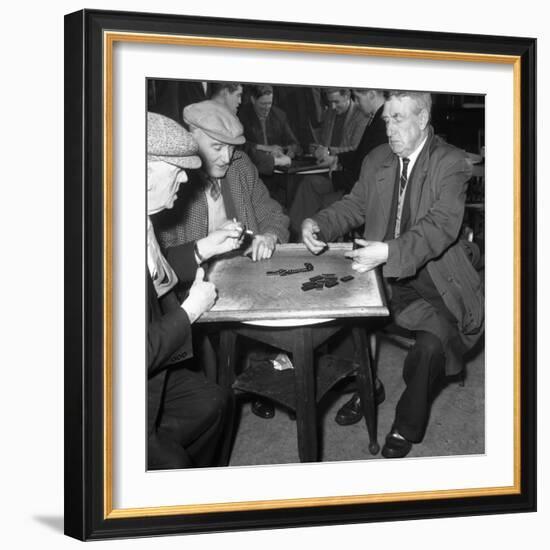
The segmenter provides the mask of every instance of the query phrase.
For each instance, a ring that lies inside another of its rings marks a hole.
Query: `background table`
[[[370,441],[369,450],[375,455],[378,451],[373,375],[368,354],[364,319],[389,315],[382,289],[380,275],[376,270],[361,274],[351,270],[351,261],[343,256],[352,244],[331,244],[326,252],[318,256],[311,255],[303,244],[286,244],[278,247],[273,257],[267,261],[256,262],[239,255],[230,255],[215,262],[208,271],[208,278],[218,287],[218,300],[212,309],[201,317],[200,323],[219,323],[220,337],[218,368],[218,382],[225,387],[240,386],[235,382],[236,340],[239,335],[272,345],[291,353],[294,366],[294,395],[289,400],[278,400],[296,411],[299,456],[302,461],[315,461],[318,457],[316,403],[330,386],[347,374],[356,373]],[[344,326],[351,326],[355,344],[355,362],[350,362],[346,372],[325,369],[332,382],[316,380],[314,364],[314,350]],[[330,273],[340,277],[353,274],[354,279],[346,283],[341,282],[335,287],[305,292],[301,290],[302,283],[317,275]],[[265,272],[303,267],[306,261],[314,266],[312,271],[285,276],[267,275]],[[254,391],[251,385],[250,374],[245,371],[243,389]],[[255,392],[273,398],[276,393],[263,391],[257,384]],[[261,325],[251,326],[251,320]]]
[[[284,190],[284,206],[289,209],[292,204],[298,185],[306,177],[314,175],[329,174],[329,163],[325,162],[317,163],[315,158],[312,157],[310,161],[293,162],[289,167],[283,168],[276,168],[273,173],[281,179]]]

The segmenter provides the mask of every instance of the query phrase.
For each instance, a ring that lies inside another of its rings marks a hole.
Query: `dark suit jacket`
[[[356,150],[340,153],[337,158],[343,170],[333,172],[333,184],[336,189],[341,189],[347,193],[359,178],[362,164],[367,154],[376,147],[387,142],[386,127],[382,118],[383,104],[375,113],[370,123],[365,129],[360,142]]]
[[[159,412],[166,378],[166,370],[168,366],[192,357],[191,326],[186,312],[180,307],[180,303],[173,290],[158,298],[150,276],[147,269],[148,324],[147,343],[148,384],[148,430],[151,434]],[[187,245],[182,247],[178,247],[167,253],[167,259],[174,270],[180,281],[190,281],[194,276],[196,268],[192,245]]]
[[[398,238],[387,241],[389,248],[388,260],[383,267],[383,277],[402,279],[414,276],[421,267],[425,266],[445,305],[456,319],[463,346],[467,349],[471,348],[481,335],[484,324],[484,299],[481,282],[458,239],[463,217],[466,190],[472,169],[463,152],[433,135],[431,128],[427,141],[417,160],[410,178],[410,228]],[[387,230],[393,194],[399,168],[399,160],[386,143],[376,148],[365,158],[359,180],[348,195],[315,216],[325,238],[329,241],[365,223],[364,239],[374,241],[383,241]],[[428,312],[421,303],[414,302],[396,317],[396,323],[410,330],[422,330]],[[462,356],[458,349],[447,349],[447,373],[459,372],[462,366]]]

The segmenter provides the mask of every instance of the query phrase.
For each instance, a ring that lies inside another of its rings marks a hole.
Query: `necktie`
[[[221,187],[219,179],[215,178],[209,178],[210,183],[210,187],[209,192],[213,200],[216,201],[219,197],[221,193]]]
[[[402,171],[400,177],[400,187],[399,191],[400,195],[402,195],[406,187],[408,180],[408,173],[407,175],[408,165],[411,159],[407,158],[402,158]]]

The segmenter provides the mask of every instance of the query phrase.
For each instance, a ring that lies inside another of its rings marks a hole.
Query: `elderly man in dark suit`
[[[182,191],[172,210],[165,212],[154,220],[161,244],[170,252],[173,247],[194,243],[195,263],[200,264],[214,256],[210,240],[213,234],[217,231],[233,228],[234,221],[252,231],[253,237],[245,253],[250,253],[253,262],[270,258],[274,252],[277,244],[288,241],[288,219],[278,202],[272,199],[258,175],[258,171],[247,155],[236,147],[244,143],[243,128],[238,118],[225,107],[213,101],[205,101],[185,107],[184,118],[199,146],[199,151],[203,164],[201,170],[191,174],[189,183]],[[257,400],[253,405],[253,411],[264,418],[271,418],[274,413],[273,407]]]
[[[484,301],[481,282],[458,238],[463,217],[467,182],[472,172],[463,152],[436,137],[430,125],[431,96],[427,93],[394,91],[389,93],[383,112],[389,143],[373,150],[365,159],[359,180],[347,196],[302,224],[302,236],[307,247],[314,253],[321,253],[325,245],[321,239],[330,240],[364,224],[364,238],[356,241],[361,247],[346,254],[353,260],[353,268],[361,272],[381,266],[386,283],[394,322],[399,326],[414,333],[416,341],[408,353],[403,366],[403,375],[406,387],[397,404],[394,421],[382,451],[384,458],[406,457],[414,443],[422,441],[430,413],[432,392],[436,384],[443,376],[457,374],[463,367],[463,355],[481,336],[484,324]]]
[[[174,121],[160,114],[149,113],[147,121],[147,253],[148,331],[147,359],[148,365],[148,469],[165,469],[215,465],[219,441],[227,422],[231,420],[232,396],[220,387],[207,381],[204,376],[187,369],[185,360],[192,357],[191,326],[203,313],[211,308],[216,298],[216,290],[212,283],[204,281],[204,271],[185,259],[188,255],[180,253],[164,255],[160,249],[150,217],[173,206],[180,185],[188,181],[186,170],[199,167],[198,146],[190,134]],[[217,254],[239,246],[240,232],[235,227],[217,233]],[[174,291],[177,281],[194,281],[181,305]]]

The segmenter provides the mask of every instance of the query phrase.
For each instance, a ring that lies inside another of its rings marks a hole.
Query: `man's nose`
[[[222,161],[226,164],[228,164],[230,160],[230,156],[229,151],[228,149],[224,149],[223,151],[222,149]]]

